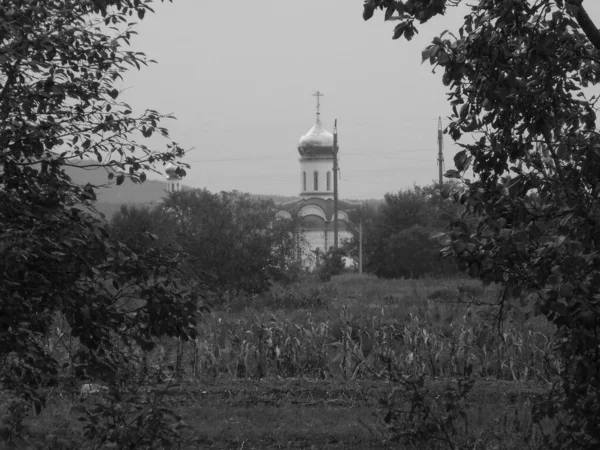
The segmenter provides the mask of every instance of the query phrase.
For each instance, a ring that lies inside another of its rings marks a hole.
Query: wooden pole
[[[362,274],[363,270],[363,232],[362,223],[362,219],[361,217],[359,224],[359,274]]]
[[[439,186],[441,190],[443,183],[443,168],[444,164],[443,147],[443,133],[442,126],[441,117],[439,117],[438,124],[438,157],[439,179]]]
[[[333,191],[334,208],[333,214],[334,226],[334,249],[337,250],[338,248],[338,169],[338,156],[337,133],[337,119],[335,119],[333,137],[333,170],[334,174],[333,187],[334,193]]]

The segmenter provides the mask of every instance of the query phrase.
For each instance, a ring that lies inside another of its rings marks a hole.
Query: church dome
[[[317,116],[317,120],[315,124],[308,132],[308,133],[301,137],[298,144],[298,150],[302,157],[319,156],[333,156],[333,134],[326,130],[321,123],[319,116]]]
[[[165,172],[168,178],[178,178],[177,171],[177,166],[171,163],[170,162],[165,168]]]

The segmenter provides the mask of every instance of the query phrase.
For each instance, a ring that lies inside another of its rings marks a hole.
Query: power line
[[[355,152],[343,152],[342,155],[362,156],[366,156],[374,158],[383,158],[398,159],[403,157],[398,155],[398,153],[410,153],[421,152],[424,154],[431,151],[433,147],[431,148],[408,149],[398,150],[395,155],[371,153]]]
[[[263,156],[258,155],[258,156],[247,157],[225,158],[213,159],[195,160],[187,161],[188,164],[194,163],[217,162],[225,162],[240,161],[257,160],[261,160],[277,158],[287,157],[287,155],[261,155]]]
[[[256,155],[244,157],[216,158],[210,159],[197,159],[184,161],[189,164],[196,163],[220,162],[253,161],[251,160],[261,161],[271,159],[277,159],[290,158],[289,154],[282,153],[273,155],[271,154]],[[433,149],[433,147],[430,148],[406,149],[397,150],[396,155],[385,154],[370,152],[371,153],[363,152],[349,152],[343,151],[340,156],[348,155],[355,156],[363,156],[370,157],[375,159],[379,158],[392,159],[406,159],[406,156],[401,155],[404,153],[411,153],[420,152],[425,155]]]

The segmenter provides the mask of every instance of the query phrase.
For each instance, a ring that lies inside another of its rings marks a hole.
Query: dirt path
[[[192,386],[185,386],[179,391],[173,392],[169,399],[173,406],[201,436],[201,448],[234,449],[385,449],[395,447],[385,442],[381,420],[377,415],[379,400],[395,386],[386,382],[356,382],[289,380],[265,380],[261,381],[233,380],[228,382],[207,382]],[[482,380],[477,383],[469,397],[473,405],[483,404],[492,411],[496,405],[501,406],[543,394],[544,387],[515,383]],[[448,380],[433,383],[432,389],[441,391],[448,386]]]

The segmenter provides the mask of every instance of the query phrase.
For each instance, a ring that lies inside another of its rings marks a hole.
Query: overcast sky
[[[279,0],[232,0],[226,1],[174,0],[174,3],[156,4],[156,15],[148,15],[139,26],[133,48],[144,52],[158,63],[125,76],[123,99],[139,111],[148,108],[175,115],[178,119],[167,123],[173,139],[190,151],[185,161],[192,165],[184,184],[216,191],[235,189],[258,194],[298,195],[300,187],[297,141],[314,125],[316,100],[313,94],[321,90],[321,116],[326,128],[332,132],[334,119],[338,120],[341,177],[339,194],[344,198],[378,198],[416,184],[425,185],[437,178],[437,120],[440,115],[445,125],[449,110],[439,69],[435,75],[428,63],[421,65],[421,50],[444,30],[457,31],[465,10],[449,9],[446,17],[431,21],[411,42],[391,40],[394,22],[383,22],[383,14],[376,14],[368,23],[362,20],[362,0],[304,0],[292,3]],[[444,154],[447,168],[453,167],[452,158],[457,149],[448,136],[444,136]],[[600,17],[600,2],[587,2],[591,18]]]

